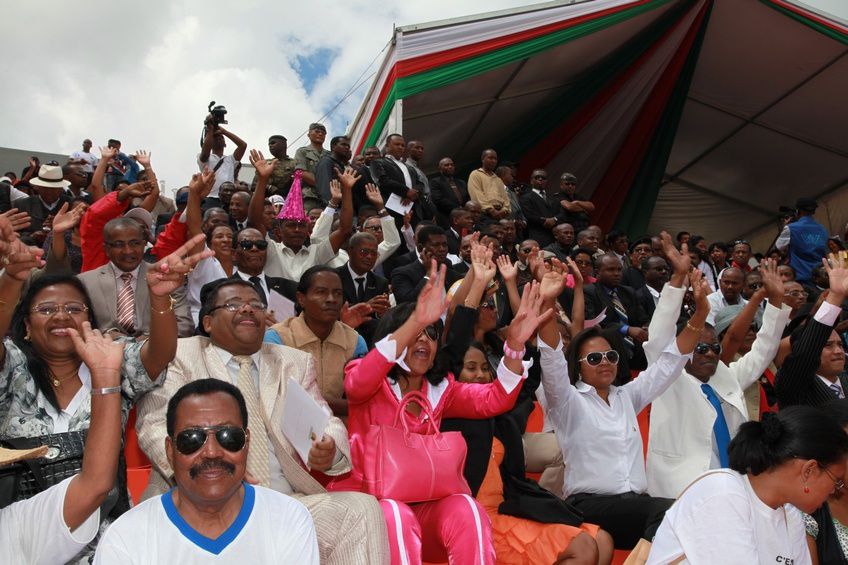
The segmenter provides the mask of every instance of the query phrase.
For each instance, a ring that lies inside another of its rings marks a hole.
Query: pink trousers
[[[472,497],[462,494],[455,494],[439,500],[410,504],[388,499],[379,500],[386,519],[392,565],[421,565],[422,559],[430,562],[448,562],[452,565],[494,565],[495,559],[491,523],[483,507]]]

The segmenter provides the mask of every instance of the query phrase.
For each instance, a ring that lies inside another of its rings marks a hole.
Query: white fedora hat
[[[63,179],[63,175],[62,168],[59,166],[42,164],[39,169],[38,176],[30,179],[30,184],[42,187],[53,188],[63,188],[69,186],[69,182]]]

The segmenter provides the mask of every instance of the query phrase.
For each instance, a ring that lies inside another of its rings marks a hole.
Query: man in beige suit
[[[373,497],[361,493],[343,492],[328,493],[306,468],[334,477],[350,471],[350,448],[346,429],[338,418],[332,416],[322,437],[314,442],[307,462],[303,462],[282,432],[282,414],[288,378],[294,378],[329,414],[329,409],[319,390],[311,355],[288,347],[262,343],[265,330],[265,306],[251,283],[236,279],[227,279],[208,284],[202,291],[199,329],[203,335],[179,340],[176,357],[170,366],[163,386],[146,395],[138,405],[137,431],[140,445],[152,462],[154,469],[145,497],[159,494],[173,484],[173,473],[165,454],[167,400],[188,381],[210,377],[229,381],[240,389],[245,397],[250,421],[263,421],[264,427],[251,427],[251,446],[247,466],[250,477],[260,484],[297,497],[312,513],[316,527],[322,564],[357,565],[388,563],[388,549],[384,518],[378,502]]]
[[[146,283],[138,284],[139,280],[144,281],[149,266],[143,259],[146,237],[140,225],[134,219],[121,217],[109,221],[104,228],[104,247],[110,263],[78,275],[91,297],[99,329],[104,332],[113,331],[136,337],[149,334],[150,320],[149,296]],[[195,333],[184,290],[182,286],[172,294],[173,306],[177,320],[179,337],[187,337]]]

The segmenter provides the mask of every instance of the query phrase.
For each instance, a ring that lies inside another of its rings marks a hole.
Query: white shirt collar
[[[346,266],[349,272],[354,283],[355,285],[357,277],[358,278],[365,278],[365,282],[367,282],[367,273],[361,275],[352,270],[350,266],[350,262],[349,260],[347,264],[346,262]]]
[[[830,386],[834,385],[838,386],[840,390],[840,398],[845,398],[845,392],[842,386],[840,379],[837,377],[833,383],[824,377],[820,375],[815,375],[831,390]]]
[[[654,299],[659,299],[660,295],[660,292],[656,290],[652,287],[651,286],[646,284],[646,286],[648,290],[652,297],[656,298]]]
[[[231,361],[233,361],[234,354],[214,344],[210,345],[217,354],[218,354],[222,361],[225,366],[230,364]],[[261,346],[258,351],[251,355],[250,356],[252,359],[257,370],[259,369],[261,360]]]
[[[116,280],[123,284],[123,282],[121,278],[126,272],[117,267],[111,260],[109,264],[112,269]],[[139,274],[141,263],[133,270],[129,272],[133,275],[133,282],[137,282]]]

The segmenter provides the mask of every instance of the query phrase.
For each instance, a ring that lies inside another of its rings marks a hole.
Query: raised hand
[[[203,173],[194,173],[188,185],[190,193],[196,193],[202,201],[211,191],[214,185],[215,179],[215,172],[207,167]]]
[[[484,281],[486,284],[493,279],[496,272],[496,267],[492,260],[493,250],[479,243],[472,242],[471,257],[475,280]]]
[[[370,299],[367,303],[371,308],[373,313],[377,315],[378,317],[383,315],[390,307],[390,302],[388,294],[380,294]]]
[[[382,196],[377,186],[372,183],[367,183],[365,186],[366,197],[371,204],[379,211],[384,208],[384,201]]]
[[[12,227],[13,231],[18,232],[28,228],[31,223],[30,215],[26,212],[19,212],[17,208],[13,208],[0,214],[0,216],[8,219]]]
[[[566,261],[568,269],[572,276],[574,280],[574,288],[583,287],[584,281],[583,276],[576,263],[571,257],[567,257]]]
[[[151,181],[144,181],[131,184],[124,187],[120,192],[118,198],[119,201],[123,202],[130,198],[143,198],[153,191],[155,183]]]
[[[663,253],[670,264],[672,268],[674,275],[680,276],[684,276],[689,273],[691,266],[691,260],[688,254],[688,246],[684,243],[680,251],[673,245],[671,236],[668,232],[662,231],[660,235],[662,242]]]
[[[763,284],[762,288],[767,296],[770,303],[778,308],[782,305],[784,293],[784,286],[777,272],[777,265],[775,259],[765,259],[761,262],[759,270]]]
[[[336,179],[332,179],[329,184],[330,192],[331,196],[330,201],[333,204],[337,206],[341,202],[342,198],[342,190],[340,181]]]
[[[342,188],[347,191],[351,190],[361,177],[356,170],[348,166],[343,172],[339,171],[337,167],[336,170]]]
[[[110,147],[100,147],[101,159],[108,162],[117,156],[118,152],[117,148]]]
[[[507,329],[506,340],[509,347],[516,351],[523,349],[526,343],[532,336],[538,327],[548,321],[554,315],[554,311],[551,307],[543,311],[545,301],[540,292],[540,284],[534,281],[525,285],[518,311]]]
[[[73,328],[68,328],[69,335],[73,343],[76,352],[84,363],[91,369],[93,384],[98,388],[120,385],[120,372],[123,359],[124,343],[119,341],[113,341],[111,337],[103,334],[97,329],[92,329],[90,322],[86,321],[82,323],[82,328],[80,332]],[[98,382],[105,378],[108,382]]]
[[[566,286],[566,278],[563,272],[562,273],[561,262],[558,269],[553,266],[545,271],[542,277],[539,288],[539,292],[544,300],[554,300],[562,293]]]
[[[0,257],[6,258],[12,251],[13,245],[18,241],[18,237],[14,230],[12,223],[9,218],[4,215],[0,215]]]
[[[708,313],[710,309],[710,305],[707,298],[711,291],[709,285],[704,277],[702,272],[698,269],[694,269],[689,275],[689,281],[693,291],[693,295],[696,307],[696,311],[705,311]]]
[[[69,203],[65,202],[57,212],[53,220],[52,228],[58,235],[72,229],[78,224],[85,211],[85,206],[80,205],[69,211]]]
[[[428,279],[418,296],[416,307],[413,315],[417,324],[422,329],[435,322],[440,319],[442,315],[446,310],[448,305],[445,294],[444,285],[446,274],[446,265],[437,266],[437,262],[433,259],[430,264]]]
[[[504,281],[509,281],[517,279],[518,269],[515,263],[513,263],[507,254],[502,254],[497,259],[497,267]]]
[[[6,249],[0,253],[3,257],[0,264],[5,270],[5,274],[15,280],[23,282],[28,279],[32,270],[41,267],[45,264],[41,259],[44,252],[41,248],[27,246],[15,237],[13,231],[11,240],[6,237],[5,228],[0,231],[3,236],[3,242],[0,250]],[[8,220],[3,219],[3,223],[7,223]]]
[[[356,304],[353,306],[349,306],[347,302],[341,307],[340,320],[351,328],[356,328],[369,319],[370,315],[373,311],[371,306],[365,302]]]
[[[151,166],[151,153],[145,150],[137,150],[135,154],[136,161],[146,169],[149,169]]]
[[[260,150],[251,149],[249,158],[251,163],[254,167],[259,178],[268,179],[273,172],[274,166],[276,159],[266,160]]]
[[[189,251],[199,244],[205,241],[205,234],[199,234],[189,240],[174,252],[158,262],[147,271],[147,282],[150,293],[157,296],[167,296],[183,285],[185,278],[198,262],[205,258],[213,256],[214,252],[208,249],[189,256]]]
[[[403,219],[403,228],[407,229],[411,228],[411,224],[412,210],[409,210],[408,212],[404,214]]]
[[[535,278],[540,281],[545,272],[544,263],[541,252],[537,246],[533,246],[531,251],[527,256],[527,262],[528,268]]]

